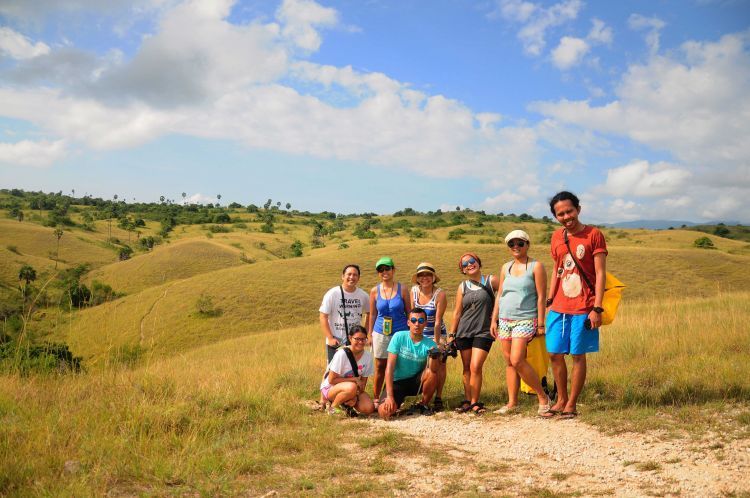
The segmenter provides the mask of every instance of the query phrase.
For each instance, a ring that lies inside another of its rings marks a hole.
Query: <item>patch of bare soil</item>
[[[499,416],[487,415],[480,417],[441,412],[434,416],[401,417],[391,421],[367,419],[374,428],[397,431],[418,440],[426,451],[420,455],[394,455],[393,475],[385,475],[395,496],[423,496],[485,493],[512,496],[721,496],[747,496],[750,486],[750,439],[718,438],[716,434],[706,434],[701,437],[665,437],[661,432],[608,435],[578,420],[546,420],[526,415]]]

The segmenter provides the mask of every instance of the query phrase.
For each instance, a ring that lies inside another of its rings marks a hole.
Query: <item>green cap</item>
[[[386,257],[381,257],[377,262],[375,266],[376,269],[382,265],[386,265],[391,267],[395,267],[395,266],[391,257],[390,257],[384,256]]]

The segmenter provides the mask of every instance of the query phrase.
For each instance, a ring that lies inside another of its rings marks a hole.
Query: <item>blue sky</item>
[[[0,3],[0,186],[63,192],[154,201],[162,195],[179,200],[183,191],[195,202],[233,202],[262,204],[269,197],[302,210],[389,213],[408,206],[423,211],[461,206],[493,212],[547,214],[546,199],[565,188],[581,195],[585,219],[598,222],[650,219],[750,221],[747,211],[750,183],[750,2],[744,0],[589,2],[581,0],[538,2],[517,0],[353,1],[110,0],[5,0]]]

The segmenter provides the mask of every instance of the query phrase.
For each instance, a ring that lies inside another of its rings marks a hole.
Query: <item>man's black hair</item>
[[[423,314],[427,319],[427,315],[426,310],[420,307],[416,307],[412,309],[411,308],[410,314]]]
[[[348,268],[353,268],[357,270],[358,275],[361,275],[360,267],[358,265],[354,264],[347,264],[343,269],[342,271],[342,275],[345,274]]]
[[[558,202],[568,200],[572,202],[573,205],[577,210],[580,206],[580,202],[578,197],[574,194],[568,191],[561,191],[554,196],[549,202],[550,208],[554,217],[556,215],[554,207]]]
[[[367,335],[367,330],[361,325],[352,325],[349,330],[348,332],[348,336],[351,337],[356,333],[360,332],[366,335]]]

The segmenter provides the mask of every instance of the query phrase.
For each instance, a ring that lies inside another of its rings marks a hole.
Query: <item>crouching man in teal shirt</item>
[[[399,331],[392,338],[388,347],[388,356],[385,374],[385,393],[380,402],[378,411],[381,418],[388,419],[396,412],[407,396],[414,396],[421,393],[421,401],[410,408],[409,412],[431,415],[433,411],[428,407],[437,386],[438,358],[429,358],[429,351],[437,346],[433,340],[423,335],[427,317],[425,310],[416,307],[410,311],[408,320],[409,330]]]

